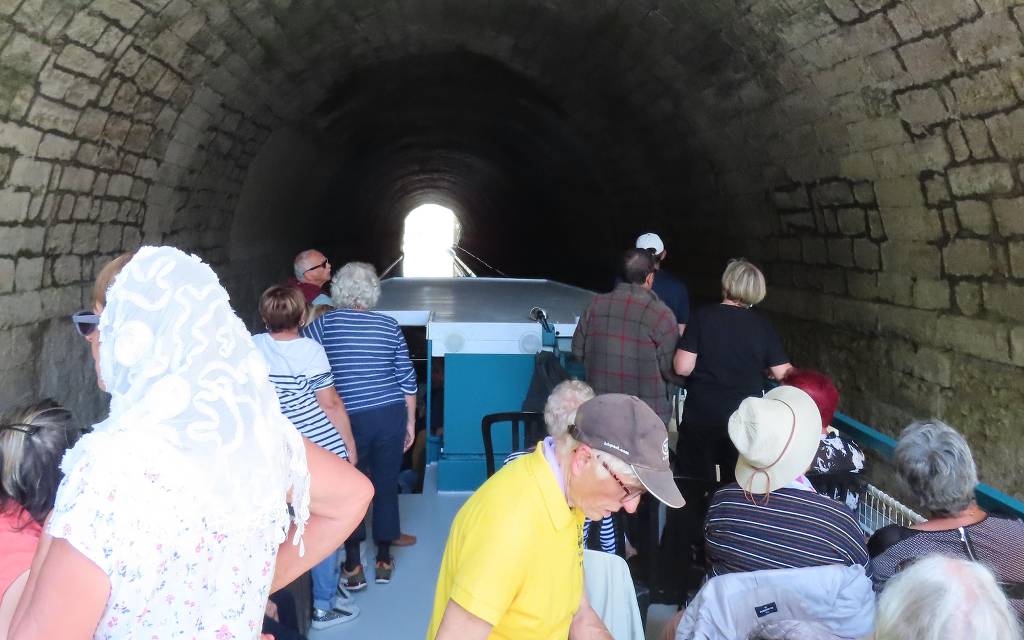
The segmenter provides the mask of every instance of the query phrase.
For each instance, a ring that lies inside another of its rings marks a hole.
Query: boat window
[[[407,277],[451,277],[456,275],[452,247],[458,241],[459,223],[452,209],[436,204],[424,204],[413,209],[405,219],[403,243],[403,275]]]

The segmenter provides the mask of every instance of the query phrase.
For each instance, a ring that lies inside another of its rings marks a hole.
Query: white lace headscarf
[[[230,307],[228,297],[213,271],[197,258],[170,247],[142,247],[124,267],[108,290],[100,321],[100,374],[111,397],[110,417],[95,426],[92,437],[136,445],[136,450],[121,454],[145,456],[148,450],[170,447],[191,464],[180,472],[180,485],[197,494],[179,496],[175,508],[184,512],[196,510],[207,523],[222,533],[247,532],[275,523],[287,530],[288,518],[286,496],[289,491],[297,530],[294,542],[301,546],[301,534],[309,514],[309,477],[301,436],[282,414],[264,362],[245,327]],[[68,472],[88,447],[76,447],[65,457],[62,466]],[[161,447],[147,447],[150,438],[161,439]],[[153,459],[154,467],[167,467],[161,460]]]

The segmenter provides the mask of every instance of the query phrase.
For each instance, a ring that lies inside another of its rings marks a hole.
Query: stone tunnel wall
[[[736,244],[766,264],[770,283],[766,306],[774,312],[794,361],[823,369],[836,377],[843,394],[842,411],[894,434],[912,419],[939,416],[965,432],[979,459],[982,476],[1018,495],[1024,494],[1024,474],[1018,462],[1024,443],[1024,190],[1020,162],[1024,155],[1024,65],[1021,26],[1024,10],[1011,2],[831,0],[788,22],[786,34],[797,46],[772,73],[778,78],[799,73],[801,88],[779,99],[749,103],[740,90],[725,102],[724,126],[709,126],[701,137],[706,148],[727,148],[715,158],[721,196],[703,204],[730,210]]]
[[[469,0],[0,0],[0,403],[46,393],[70,403],[86,421],[103,413],[85,351],[63,318],[87,302],[90,279],[107,259],[142,242],[168,242],[199,253],[220,271],[235,301],[245,307],[303,238],[275,240],[265,216],[270,176],[289,149],[331,148],[325,132],[346,121],[324,107],[351,73],[377,62],[462,50],[497,61],[545,94],[596,169],[586,183],[599,206],[568,225],[580,239],[568,251],[615,254],[614,240],[654,226],[671,239],[673,265],[700,291],[712,295],[724,259],[742,252],[764,264],[771,284],[768,301],[795,361],[824,369],[840,380],[845,411],[892,432],[913,415],[937,414],[966,432],[988,480],[1024,496],[1024,475],[1014,457],[1024,449],[1024,195],[1020,162],[1024,155],[1024,8],[1015,0],[623,0],[488,2]],[[294,193],[319,178],[285,171],[280,193]],[[541,224],[524,211],[522,219],[478,220],[480,227]],[[279,141],[284,130],[301,130],[308,140]]]

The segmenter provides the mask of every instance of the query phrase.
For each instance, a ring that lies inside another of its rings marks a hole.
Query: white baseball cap
[[[660,255],[665,249],[663,241],[658,234],[652,233],[644,233],[637,238],[636,243],[636,248],[640,249],[653,250],[655,254]]]

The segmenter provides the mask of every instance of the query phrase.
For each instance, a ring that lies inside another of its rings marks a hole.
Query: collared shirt
[[[621,283],[610,293],[596,296],[581,317],[572,341],[573,356],[583,361],[588,382],[597,393],[622,393],[636,396],[645,401],[666,423],[671,416],[667,379],[672,375],[672,361],[678,337],[678,329],[675,317],[666,305],[653,293],[640,285]]]
[[[480,487],[461,509],[454,520],[440,567],[431,622],[426,638],[433,640],[450,598],[475,616],[493,625],[489,638],[516,640],[565,640],[572,619],[580,604],[583,586],[582,512],[569,507],[541,446],[504,467]]]

